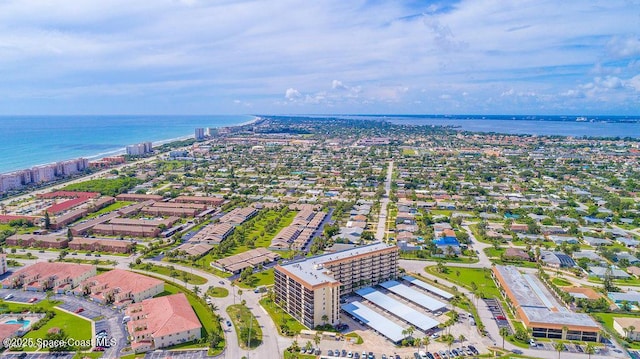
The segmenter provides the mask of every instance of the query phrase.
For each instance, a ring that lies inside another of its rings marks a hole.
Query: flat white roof
[[[438,300],[428,296],[394,280],[392,280],[379,284],[384,288],[398,295],[423,307],[431,311],[437,311],[446,308],[446,304]]]
[[[454,295],[450,293],[427,283],[414,277],[408,275],[403,277],[403,279],[409,282],[414,285],[418,286],[447,300],[453,299]]]
[[[368,300],[383,309],[390,312],[396,316],[413,325],[417,328],[424,331],[437,327],[441,323],[396,300],[370,287],[366,287],[356,291],[357,294]]]
[[[316,285],[328,282],[338,282],[333,277],[325,273],[327,271],[323,265],[326,262],[338,260],[366,253],[370,253],[389,248],[394,246],[379,242],[371,245],[361,246],[338,252],[321,255],[302,260],[288,263],[280,267],[289,271],[311,285]]]
[[[405,338],[402,334],[403,328],[366,306],[362,303],[355,301],[354,302],[341,305],[342,310],[343,310],[364,323],[373,329],[386,337],[395,343],[400,341]]]

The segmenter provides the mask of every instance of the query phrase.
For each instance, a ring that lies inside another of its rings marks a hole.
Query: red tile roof
[[[175,294],[156,298],[146,299],[140,303],[130,305],[126,311],[127,315],[136,316],[142,315],[143,318],[128,323],[129,332],[134,333],[133,329],[137,326],[147,327],[144,331],[150,334],[154,338],[166,336],[170,334],[180,333],[195,329],[201,329],[202,325],[188,301],[184,293]],[[144,333],[142,332],[136,332],[136,335]]]

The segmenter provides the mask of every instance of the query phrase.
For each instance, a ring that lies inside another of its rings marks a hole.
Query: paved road
[[[389,197],[391,193],[391,185],[393,170],[393,161],[389,161],[387,175],[384,187],[385,189],[385,194],[380,201],[380,212],[378,220],[377,228],[375,236],[376,240],[380,241],[384,240],[385,235],[388,212]]]

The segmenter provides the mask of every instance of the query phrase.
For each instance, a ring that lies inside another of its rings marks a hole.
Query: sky
[[[158,0],[60,1],[33,0],[0,0],[0,115],[131,114],[505,114],[640,115],[640,0],[471,0],[453,1],[265,0],[251,1]]]

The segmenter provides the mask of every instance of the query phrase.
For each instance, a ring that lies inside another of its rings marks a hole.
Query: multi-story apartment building
[[[339,323],[340,298],[341,294],[347,294],[363,287],[377,284],[398,277],[399,247],[380,243],[338,252],[317,256],[275,267],[275,285],[276,303],[280,305],[290,314],[310,329],[322,324],[335,324]]]

